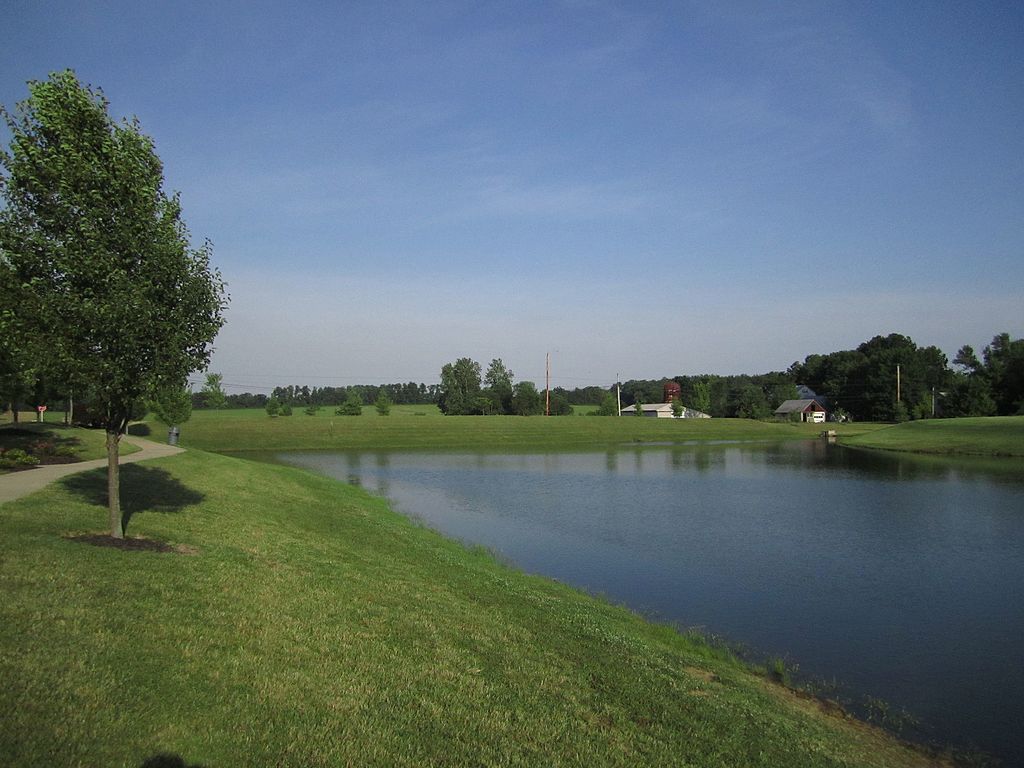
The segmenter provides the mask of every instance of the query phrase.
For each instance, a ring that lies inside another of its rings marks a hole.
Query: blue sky
[[[545,353],[551,352],[553,382],[568,387],[677,374],[762,372],[782,369],[808,354],[850,348],[877,334],[900,332],[952,354],[965,342],[981,349],[998,331],[1024,336],[1024,9],[1019,2],[688,3],[596,2],[54,3],[3,0],[0,102],[9,107],[27,95],[25,81],[68,67],[105,92],[115,114],[137,115],[164,162],[168,189],[180,191],[193,239],[209,238],[233,300],[211,364],[235,392],[294,382],[314,385],[437,380],[441,365],[458,357],[503,358],[519,379],[543,381]]]

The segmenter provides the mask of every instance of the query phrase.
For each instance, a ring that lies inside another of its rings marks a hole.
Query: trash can
[[[176,446],[178,442],[180,431],[177,426],[171,426],[168,431],[168,444]]]

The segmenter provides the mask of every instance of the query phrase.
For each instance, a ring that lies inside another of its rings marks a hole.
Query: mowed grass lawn
[[[133,514],[127,534],[172,543],[177,552],[121,551],[67,538],[104,529],[103,472],[85,473],[0,509],[0,764],[15,766],[241,766],[440,765],[605,766],[920,766],[937,764],[869,727],[823,710],[693,639],[546,579],[524,575],[408,521],[362,490],[297,470],[191,450],[178,456],[122,467],[122,483]]]
[[[628,443],[686,443],[691,441],[804,439],[819,435],[823,425],[761,422],[743,419],[678,420],[631,417],[564,416],[560,417],[474,416],[443,416],[434,406],[399,406],[384,418],[371,407],[364,408],[362,416],[335,416],[333,407],[325,407],[311,417],[297,407],[292,416],[271,418],[260,409],[198,410],[181,428],[181,445],[215,451],[318,449],[352,450],[361,449],[449,450],[457,449],[508,450],[553,450],[598,449]],[[843,435],[880,428],[873,424],[837,425]],[[152,432],[156,437],[166,428],[154,423]]]
[[[909,422],[866,433],[845,437],[842,443],[856,446],[889,450],[939,454],[970,454],[992,456],[1024,456],[1024,416],[968,418],[926,420]]]

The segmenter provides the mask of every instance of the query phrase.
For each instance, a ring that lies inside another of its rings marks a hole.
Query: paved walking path
[[[107,458],[76,463],[39,466],[31,469],[12,472],[0,476],[0,504],[17,499],[41,489],[50,483],[64,476],[88,470],[107,466]],[[139,447],[139,451],[120,457],[121,464],[173,455],[181,452],[185,449],[125,434],[123,441]]]

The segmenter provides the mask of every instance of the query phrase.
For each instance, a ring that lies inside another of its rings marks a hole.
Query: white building
[[[658,403],[646,404],[641,404],[643,417],[662,418],[674,418],[672,403]],[[707,419],[712,417],[705,413],[684,406],[680,418],[702,418]],[[635,416],[636,412],[636,405],[621,409],[621,415],[625,416],[630,415]]]

